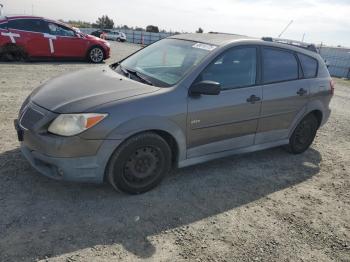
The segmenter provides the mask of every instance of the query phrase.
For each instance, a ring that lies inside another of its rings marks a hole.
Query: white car
[[[124,42],[126,41],[126,37],[125,33],[117,31],[113,31],[106,33],[104,37],[105,37],[106,40],[112,40],[117,41]]]

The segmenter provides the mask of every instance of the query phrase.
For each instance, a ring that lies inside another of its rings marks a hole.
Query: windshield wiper
[[[143,76],[143,75],[136,71],[135,70],[135,75],[140,79],[146,83],[153,86],[153,83],[149,80]]]
[[[121,70],[124,74],[125,76],[130,77],[130,75],[129,71],[125,68],[123,67],[119,64],[120,71]]]
[[[154,85],[151,81],[144,77],[143,75],[136,71],[128,69],[119,65],[121,70],[124,74],[130,78],[131,75],[135,76],[143,82],[149,85]]]

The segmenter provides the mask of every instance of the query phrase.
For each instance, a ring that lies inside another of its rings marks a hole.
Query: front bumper
[[[21,143],[21,150],[23,154],[33,167],[42,174],[54,179],[70,181],[83,182],[102,183],[104,179],[104,175],[107,164],[110,157],[121,141],[119,140],[91,140],[82,138],[78,136],[68,137],[62,137],[49,134],[44,132],[46,124],[56,116],[52,113],[35,105],[30,105],[20,113],[20,121],[15,120],[15,127],[18,135],[18,139]]]
[[[110,58],[110,50],[111,50],[109,46],[104,46],[105,55],[104,59],[106,59]]]
[[[120,142],[119,140],[105,140],[95,156],[76,157],[57,157],[45,155],[44,153],[30,149],[21,141],[21,151],[24,156],[37,171],[46,176],[57,180],[61,180],[77,182],[102,183],[104,179],[105,170],[109,159],[113,152]]]

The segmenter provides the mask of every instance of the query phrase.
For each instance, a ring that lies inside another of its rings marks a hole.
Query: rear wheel
[[[95,63],[99,63],[103,62],[104,58],[104,52],[102,48],[98,46],[94,46],[96,47],[91,48],[88,53],[88,58],[90,62]]]
[[[314,114],[309,114],[298,124],[289,140],[289,144],[286,148],[288,151],[294,154],[298,154],[302,153],[308,149],[312,143],[316,135],[318,127],[318,121]]]
[[[143,193],[150,190],[159,184],[170,169],[171,165],[171,151],[167,142],[161,137],[154,133],[149,132],[135,136],[127,140],[114,152],[109,161],[106,174],[111,185],[116,189],[127,193],[136,194]]]
[[[0,54],[0,60],[9,61],[24,61],[28,60],[28,56],[24,49],[21,47],[14,44],[10,44],[8,45],[7,45],[2,48],[2,52]]]

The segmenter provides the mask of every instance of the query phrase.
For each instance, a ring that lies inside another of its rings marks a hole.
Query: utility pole
[[[3,4],[0,3],[0,17],[3,16],[3,6],[4,8]]]
[[[32,6],[32,15],[34,15],[34,4],[32,4],[31,8]]]
[[[300,42],[304,42],[305,34],[304,32],[303,34],[302,41]]]
[[[282,35],[289,27],[293,22],[293,20],[291,20],[288,24],[282,31],[278,36],[279,39]]]

